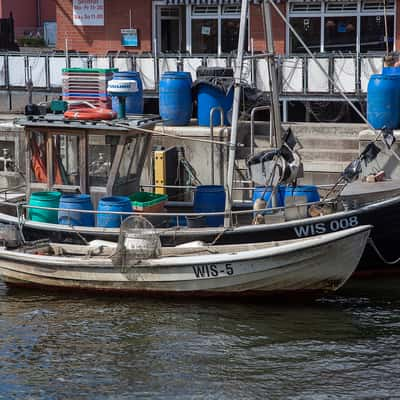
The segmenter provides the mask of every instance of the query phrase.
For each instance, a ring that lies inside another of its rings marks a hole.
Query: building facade
[[[73,50],[103,55],[112,52],[125,51],[133,53],[148,53],[166,55],[186,54],[195,56],[210,55],[222,56],[230,54],[236,50],[240,16],[240,2],[231,0],[130,0],[55,0],[58,31],[57,48],[62,49],[66,46]],[[397,26],[399,19],[397,15],[399,8],[394,0],[316,1],[291,0],[284,2],[278,2],[278,6],[312,51],[318,53],[360,53],[392,51],[400,47],[396,44],[400,39],[400,31]],[[273,14],[273,28],[276,53],[288,55],[305,53],[304,48],[277,14]],[[265,47],[264,33],[259,5],[252,3],[249,8],[247,44],[248,51],[263,51]],[[126,35],[133,37],[133,41],[123,43]]]
[[[12,13],[14,20],[15,33],[17,38],[30,35],[44,35],[44,29],[51,29],[49,24],[53,24],[52,27],[54,31],[56,18],[56,5],[54,0],[0,0],[0,18],[8,18]]]

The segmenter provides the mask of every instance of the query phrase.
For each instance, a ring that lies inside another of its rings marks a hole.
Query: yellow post
[[[155,186],[155,193],[158,194],[167,194],[167,192],[166,188],[162,187],[158,187],[157,185],[164,186],[166,183],[166,162],[165,151],[154,151],[154,175],[156,188]]]

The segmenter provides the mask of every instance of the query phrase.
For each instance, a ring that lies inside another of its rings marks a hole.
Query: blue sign
[[[121,29],[121,42],[122,46],[129,47],[138,47],[138,36],[137,29]]]

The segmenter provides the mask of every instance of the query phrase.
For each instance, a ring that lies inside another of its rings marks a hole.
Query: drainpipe
[[[40,0],[36,0],[36,13],[37,19],[36,24],[37,22],[37,28],[41,27],[41,4]]]

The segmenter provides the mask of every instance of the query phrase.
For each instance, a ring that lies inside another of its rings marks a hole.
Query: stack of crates
[[[86,101],[98,107],[111,109],[111,99],[107,92],[108,81],[113,80],[113,73],[118,71],[118,69],[79,68],[65,68],[62,70],[63,76],[63,100],[68,101]]]

